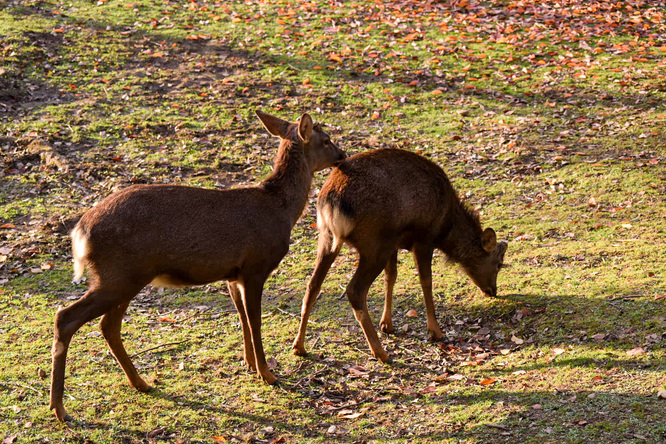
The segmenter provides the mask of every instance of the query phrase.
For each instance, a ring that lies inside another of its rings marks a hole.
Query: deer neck
[[[458,203],[451,212],[451,216],[448,220],[448,226],[442,240],[441,250],[447,255],[449,260],[464,265],[474,261],[478,255],[481,247],[481,237],[482,229],[477,215],[470,209],[465,207],[463,203]]]
[[[278,150],[272,173],[261,183],[262,188],[278,199],[279,205],[286,209],[292,228],[301,215],[307,202],[309,192],[314,175],[306,160],[303,148],[299,142],[283,139]]]

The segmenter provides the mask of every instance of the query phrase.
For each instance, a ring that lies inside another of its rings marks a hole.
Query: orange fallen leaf
[[[7,223],[7,224],[0,225],[0,228],[11,229],[15,228],[15,225],[11,223]]]
[[[410,318],[416,317],[418,316],[418,312],[416,310],[412,309],[411,309],[407,311],[405,315],[407,317],[412,317]]]
[[[372,121],[373,120],[375,120],[379,119],[380,115],[379,112],[375,111],[371,116]]]
[[[440,89],[436,89],[431,92],[434,95],[440,95],[444,93],[440,90]]]
[[[485,378],[481,380],[479,384],[483,386],[493,384],[496,382],[496,379],[492,378]]]
[[[640,355],[645,354],[645,350],[641,347],[637,347],[635,348],[630,350],[626,352],[628,356],[636,356]]]

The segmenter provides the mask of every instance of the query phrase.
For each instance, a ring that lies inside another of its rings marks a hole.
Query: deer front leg
[[[438,324],[436,317],[432,293],[432,256],[433,252],[432,248],[421,246],[417,246],[414,250],[414,255],[417,266],[425,303],[426,307],[427,323],[427,327],[429,334],[430,341],[437,341],[442,340],[444,336]]]
[[[243,336],[244,352],[244,359],[248,367],[252,372],[257,371],[254,348],[252,342],[252,338],[249,324],[247,318],[246,311],[243,302],[243,298],[238,283],[233,281],[229,281],[227,282],[230,294],[238,313],[241,323]]]
[[[397,255],[398,251],[396,250],[390,257],[384,270],[385,276],[385,302],[380,325],[381,330],[386,333],[394,333],[394,328],[392,322],[392,302],[394,285],[397,279]]]
[[[254,351],[254,360],[257,372],[266,383],[270,384],[274,384],[276,379],[268,367],[265,357],[262,341],[261,332],[261,297],[265,278],[252,277],[244,280],[242,287],[243,302],[251,335],[251,341]]]

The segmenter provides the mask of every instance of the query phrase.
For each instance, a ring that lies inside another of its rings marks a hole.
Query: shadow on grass
[[[178,395],[157,389],[145,395],[172,403],[180,408],[199,412],[203,418],[229,417],[241,427],[247,425],[253,430],[251,442],[270,442],[284,434],[301,439],[346,443],[393,439],[424,440],[433,441],[474,437],[475,442],[545,442],[553,439],[557,442],[588,442],[591,438],[599,442],[640,442],[659,443],[666,439],[666,425],[663,421],[663,406],[659,399],[647,400],[645,395],[633,395],[601,390],[578,390],[552,391],[529,390],[519,391],[492,389],[473,394],[411,395],[395,395],[376,402],[369,400],[364,405],[372,407],[365,417],[372,421],[361,424],[338,417],[335,411],[329,414],[313,413],[307,423],[297,424],[293,421],[285,421],[281,415],[256,414],[236,409],[213,405],[193,392]],[[382,423],[387,410],[393,416],[403,410],[407,415],[414,404],[418,408],[428,404],[441,411],[440,421],[426,426],[427,432],[417,432],[398,417],[395,427],[381,427],[373,422]],[[152,431],[136,429],[100,422],[75,421],[71,426],[75,433],[90,428],[105,430],[118,442],[151,442],[148,435]],[[166,439],[177,437],[180,431],[177,422],[154,433],[152,439]],[[226,439],[239,438],[232,433],[220,431]],[[330,432],[332,425],[345,432]],[[467,425],[473,421],[482,423],[474,426]],[[373,409],[377,410],[377,416],[373,417]]]

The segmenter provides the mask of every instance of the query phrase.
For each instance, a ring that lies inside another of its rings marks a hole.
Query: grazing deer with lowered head
[[[113,354],[124,371],[131,385],[141,392],[151,388],[139,375],[123,345],[120,332],[123,316],[131,300],[148,284],[159,286],[189,286],[227,280],[231,296],[239,314],[243,332],[245,363],[271,385],[276,379],[267,366],[261,340],[261,296],[264,283],[288,251],[291,230],[303,212],[315,172],[339,163],[345,156],[308,114],[302,115],[297,123],[291,123],[257,110],[257,115],[270,134],[282,138],[272,172],[258,187],[218,190],[166,185],[136,185],[112,194],[86,213],[72,231],[75,278],[81,278],[85,267],[89,273],[89,288],[84,297],[56,313],[53,345],[50,405],[60,421],[69,420],[63,404],[66,355],[72,336],[84,323],[103,315],[99,326]]]
[[[345,291],[374,356],[383,362],[388,362],[389,356],[382,347],[368,314],[366,298],[369,288],[381,271],[385,270],[386,298],[381,324],[382,331],[393,332],[391,313],[393,287],[397,277],[397,249],[412,250],[416,262],[426,305],[427,325],[431,340],[441,340],[443,336],[436,319],[432,295],[431,263],[434,248],[441,249],[449,260],[460,264],[465,272],[480,289],[489,296],[496,296],[496,280],[507,246],[506,241],[497,242],[494,230],[490,228],[482,229],[477,215],[465,206],[459,199],[444,171],[434,163],[414,153],[396,149],[381,149],[366,152],[349,157],[334,170],[321,189],[317,203],[317,217],[319,232],[317,259],[313,274],[308,284],[302,307],[299,331],[293,345],[295,354],[302,355],[306,353],[304,344],[307,322],[325,276],[344,243],[351,245],[358,251],[360,257],[357,269]]]

